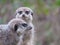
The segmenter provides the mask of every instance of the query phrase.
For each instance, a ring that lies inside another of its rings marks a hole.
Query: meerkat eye
[[[22,14],[22,11],[17,12],[20,14]]]
[[[29,11],[25,11],[26,14],[29,14]]]
[[[31,12],[32,17],[33,15],[33,13]]]
[[[27,27],[28,25],[25,23],[22,24],[23,27]]]

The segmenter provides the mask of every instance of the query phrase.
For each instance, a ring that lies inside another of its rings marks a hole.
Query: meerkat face
[[[17,33],[20,35],[26,32],[27,30],[27,32],[30,31],[31,31],[32,27],[30,26],[26,23],[23,23],[18,25]],[[16,24],[15,29],[17,26]]]
[[[17,9],[16,12],[16,18],[20,18],[26,21],[32,21],[33,19],[33,12],[30,8],[26,7],[21,7]]]
[[[11,30],[17,33],[19,36],[26,31],[28,31],[32,29],[32,27],[25,22],[25,21],[21,19],[15,18],[16,19],[12,19],[8,24],[8,26],[10,29]]]

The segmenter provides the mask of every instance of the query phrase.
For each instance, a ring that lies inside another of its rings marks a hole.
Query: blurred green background
[[[15,17],[15,10],[20,7],[22,7],[22,6],[31,8],[34,12],[33,19],[34,17],[33,21],[34,27],[35,25],[35,38],[34,42],[35,40],[35,45],[60,45],[60,0],[0,0],[0,24],[4,24],[8,22],[10,20]]]

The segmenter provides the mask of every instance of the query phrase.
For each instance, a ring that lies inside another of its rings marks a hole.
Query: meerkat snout
[[[29,25],[27,28],[27,31],[32,29],[31,25],[30,27]]]
[[[22,24],[23,27],[27,27],[26,30],[31,30],[33,28],[31,26],[25,23]]]

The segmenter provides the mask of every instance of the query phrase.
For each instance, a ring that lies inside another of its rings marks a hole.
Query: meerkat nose
[[[24,13],[22,16],[23,17],[25,17]]]

